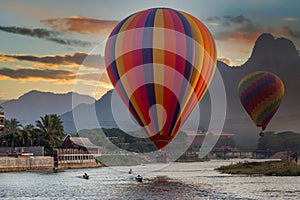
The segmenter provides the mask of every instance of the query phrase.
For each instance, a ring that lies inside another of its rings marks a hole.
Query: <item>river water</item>
[[[221,174],[213,169],[222,165],[227,165],[238,160],[228,160],[226,161],[214,161],[194,163],[174,163],[169,165],[159,164],[153,164],[131,167],[134,173],[133,175],[128,175],[129,167],[108,167],[89,169],[68,170],[57,173],[38,173],[34,172],[10,173],[6,173],[0,174],[0,199],[168,199],[172,200],[177,199],[260,199],[300,199],[300,177],[275,177],[249,176]],[[143,183],[134,182],[134,175],[141,174],[144,178]],[[90,179],[86,180],[81,177],[84,172],[90,174]]]

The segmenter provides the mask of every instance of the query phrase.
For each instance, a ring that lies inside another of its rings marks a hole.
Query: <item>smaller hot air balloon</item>
[[[241,103],[247,112],[250,117],[256,125],[257,127],[261,127],[262,131],[261,130],[260,136],[264,136],[263,132],[278,109],[280,105],[282,99],[284,95],[284,85],[280,78],[274,74],[269,72],[261,71],[257,71],[247,75],[243,77],[238,86],[238,91]]]

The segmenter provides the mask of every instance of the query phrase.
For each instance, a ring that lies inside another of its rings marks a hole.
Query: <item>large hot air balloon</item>
[[[241,103],[257,127],[261,127],[262,131],[259,136],[264,136],[263,132],[278,109],[280,105],[282,99],[284,95],[284,85],[280,78],[274,74],[269,72],[261,71],[257,71],[247,75],[243,77],[238,86],[238,91],[240,98]]]
[[[115,89],[139,125],[142,126],[158,149],[162,149],[173,139],[180,128],[206,92],[215,72],[216,64],[216,49],[214,41],[209,31],[198,19],[187,13],[167,8],[153,8],[132,14],[120,22],[111,33],[106,44],[105,55],[105,59],[108,75]]]

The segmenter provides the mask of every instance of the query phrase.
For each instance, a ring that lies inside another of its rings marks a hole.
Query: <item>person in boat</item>
[[[138,182],[142,182],[142,178],[143,179],[140,175],[137,175],[136,180]]]
[[[131,168],[128,173],[129,174],[133,174],[131,173],[133,172]]]
[[[83,178],[89,179],[88,178],[90,177],[86,174],[88,173],[84,173]]]

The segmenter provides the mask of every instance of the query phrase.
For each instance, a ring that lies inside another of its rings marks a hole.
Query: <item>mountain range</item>
[[[245,75],[258,70],[269,71],[279,76],[285,84],[285,94],[280,107],[269,125],[267,130],[274,131],[281,131],[288,130],[300,132],[300,125],[299,127],[300,117],[299,113],[300,107],[300,95],[297,94],[300,89],[300,58],[297,50],[295,46],[290,40],[283,38],[276,38],[270,34],[265,33],[259,36],[254,45],[251,55],[247,61],[240,66],[230,66],[218,60],[217,67],[222,77],[225,87],[227,102],[225,105],[227,108],[226,118],[223,131],[235,134],[235,139],[240,143],[246,143],[245,146],[251,146],[257,142],[258,134],[260,131],[253,123],[245,111],[240,102],[237,92],[237,87],[239,82]],[[101,127],[112,127],[116,126],[111,109],[111,98],[113,91],[110,91],[92,105],[80,105],[72,111],[66,113],[61,116],[64,121],[69,123],[65,124],[69,131],[76,131],[73,121],[73,114],[82,116],[76,120],[80,128],[85,128],[98,127],[99,125],[90,114],[95,108],[97,117]],[[200,125],[200,129],[207,129],[211,115],[211,100],[208,92],[204,97],[199,105],[201,118]],[[120,119],[128,119],[129,115],[120,100],[114,100],[114,110],[119,111],[117,117]],[[195,117],[192,114],[191,118]]]
[[[24,125],[27,124],[34,124],[36,120],[37,120],[42,116],[46,114],[56,114],[60,115],[69,111],[72,110],[72,98],[73,96],[77,98],[82,101],[92,104],[96,100],[89,96],[70,92],[65,94],[57,94],[49,92],[44,92],[33,90],[21,96],[17,99],[7,101],[1,104],[4,109],[6,119],[16,118],[19,121]],[[76,107],[79,104],[75,104]]]
[[[227,110],[225,123],[223,131],[235,134],[235,140],[249,146],[257,142],[259,130],[252,122],[243,108],[239,100],[237,92],[237,87],[239,82],[246,74],[260,70],[272,72],[280,77],[284,83],[285,87],[285,95],[281,105],[268,127],[268,130],[278,131],[289,130],[300,132],[300,117],[299,113],[300,103],[300,96],[298,92],[300,89],[300,58],[294,44],[290,40],[283,38],[276,38],[270,34],[265,33],[259,36],[254,45],[251,55],[247,61],[240,66],[230,66],[218,60],[217,67],[222,77],[225,87],[227,102],[224,106],[226,106]],[[64,94],[43,93],[36,91],[29,92],[16,100],[8,101],[2,104],[5,110],[6,117],[12,117],[29,122],[46,113],[55,113],[60,114],[67,132],[74,132],[78,129],[89,129],[97,127],[116,127],[116,121],[112,116],[117,116],[119,121],[123,122],[130,121],[131,117],[119,98],[112,98],[113,92],[112,90],[106,93],[103,97],[96,101],[92,98],[88,96],[70,93]],[[200,124],[201,129],[207,129],[210,120],[211,112],[211,100],[208,92],[199,104],[201,117]],[[72,95],[79,99],[78,102],[85,102],[74,106],[76,107],[72,111]],[[113,115],[111,107],[112,104],[117,115]],[[76,127],[73,116],[76,116]],[[216,81],[214,77],[213,82]]]

